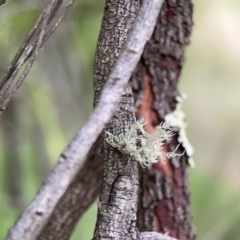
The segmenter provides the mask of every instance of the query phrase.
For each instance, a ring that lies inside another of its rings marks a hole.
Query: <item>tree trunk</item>
[[[171,125],[175,134],[171,141],[165,144],[165,151],[173,151],[180,145],[176,153],[185,153],[181,156],[177,156],[169,159],[165,165],[160,161],[149,169],[140,168],[140,190],[139,194],[138,227],[140,231],[157,231],[167,233],[180,240],[195,239],[195,231],[191,224],[190,204],[189,202],[190,192],[188,189],[188,180],[186,168],[189,162],[192,163],[191,154],[191,148],[185,136],[183,114],[180,109],[181,94],[177,91],[177,86],[184,60],[184,53],[185,47],[189,42],[189,38],[192,27],[192,16],[193,6],[190,0],[177,0],[179,1],[166,0],[163,5],[154,33],[151,39],[146,46],[141,60],[131,82],[135,98],[137,117],[144,118],[147,123],[146,128],[149,133],[154,132],[154,127],[167,120],[170,116],[174,117],[177,122]]]
[[[127,86],[122,96],[122,99],[119,104],[114,115],[105,129],[104,133],[102,134],[104,163],[102,185],[98,205],[98,216],[93,240],[102,239],[137,239],[137,234],[135,226],[136,222],[137,201],[138,189],[138,171],[137,162],[132,157],[123,154],[106,141],[107,131],[116,136],[125,133],[134,122],[135,117],[134,114],[133,97],[131,87]],[[100,94],[107,79],[119,55],[134,21],[140,5],[138,1],[106,0],[105,11],[101,31],[99,36],[95,59],[94,76],[94,83],[95,105],[98,102]]]
[[[189,42],[189,38],[192,27],[192,13],[193,7],[190,0],[166,0],[163,6],[152,38],[147,45],[141,60],[130,82],[133,91],[136,116],[143,117],[147,123],[146,128],[149,133],[154,131],[154,127],[165,120],[166,116],[172,113],[179,114],[180,100],[180,95],[177,89],[177,85],[184,61],[184,55],[185,47]],[[186,168],[189,161],[191,164],[191,152],[184,135],[183,125],[178,125],[173,127],[175,134],[171,142],[167,143],[165,147],[166,151],[174,151],[179,143],[181,143],[178,149],[179,153],[187,152],[182,156],[174,157],[165,164],[160,161],[149,169],[140,168],[140,186],[137,224],[140,231],[152,231],[167,232],[172,236],[182,240],[186,239],[190,240],[195,238],[195,233],[191,223],[188,183]],[[49,230],[42,233],[43,239],[48,239],[48,231],[53,234],[57,230],[64,226],[66,230],[69,226],[68,237],[60,239],[68,239],[71,231],[84,211],[75,211],[82,206],[83,195],[78,196],[79,189],[85,192],[88,188],[87,184],[81,186],[82,178],[77,177],[72,183],[68,190],[57,206],[52,216],[58,212],[58,219],[61,219],[64,215],[64,223],[51,217],[46,227]],[[113,33],[111,30],[118,20],[117,14],[113,15],[116,8],[120,14],[122,9],[116,5],[123,1],[110,1],[108,0],[106,4],[106,11],[110,14],[104,16],[104,20],[108,23],[106,29],[110,30],[107,38],[113,45],[106,53],[97,52],[97,57],[105,53],[111,59],[110,66],[112,67],[125,39],[129,27],[125,28],[121,28],[123,32],[118,34],[119,40],[113,41]],[[100,73],[99,73],[102,83],[107,79],[110,69],[102,68],[99,64]],[[91,192],[87,196],[94,198],[99,191],[99,184],[91,184]],[[97,167],[94,174],[90,175],[91,181],[98,180],[101,173],[101,167]],[[88,161],[95,166],[102,159],[102,155],[98,153],[98,157]],[[107,195],[109,198],[110,191],[114,196],[114,190],[108,188]],[[84,209],[88,207],[93,201],[85,202]],[[104,178],[111,173],[105,168]],[[109,6],[110,2],[114,7],[111,12]],[[95,90],[102,90],[96,84]],[[79,199],[73,203],[69,199]],[[106,149],[104,155],[109,150],[113,152],[113,149]],[[114,163],[110,161],[105,157],[105,162]],[[104,213],[100,213],[99,217],[104,216]],[[66,203],[61,211],[63,202]],[[114,54],[114,60],[112,59],[111,54]],[[96,58],[96,62],[101,61]],[[105,79],[100,75],[105,75]],[[107,201],[103,196],[103,201]],[[99,236],[99,229],[97,235]]]

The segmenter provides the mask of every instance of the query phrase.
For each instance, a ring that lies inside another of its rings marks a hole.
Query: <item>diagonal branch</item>
[[[51,23],[57,12],[62,4],[63,0],[54,0],[49,2],[34,24],[27,36],[25,40],[19,49],[10,65],[7,70],[3,76],[0,80],[0,114],[4,111],[8,103],[11,99],[16,93],[22,84],[29,72],[40,50],[65,17],[68,11],[75,1],[76,0],[70,0],[68,4],[65,7],[64,11],[52,26]],[[27,64],[23,72],[19,77],[15,83],[13,83],[19,71],[27,62]],[[25,55],[22,57],[23,53]]]
[[[93,145],[90,150],[85,163],[69,186],[67,190],[64,194],[59,201],[50,218],[39,235],[36,239],[39,240],[46,240],[57,239],[66,240],[70,239],[73,230],[79,218],[92,203],[94,202],[100,191],[100,183],[99,179],[101,179],[102,171],[103,160],[102,155],[100,152],[101,148],[101,138],[99,138]]]
[[[123,91],[129,79],[139,60],[145,45],[152,33],[161,7],[162,1],[156,0],[149,1],[145,0],[137,17],[132,30],[111,74],[108,79],[106,85],[103,90],[98,104],[88,120],[63,151],[60,156],[57,163],[47,179],[43,183],[38,192],[30,204],[10,230],[6,240],[17,240],[33,238],[38,232],[51,214],[57,203],[66,190],[69,184],[78,170],[78,168],[92,145],[103,129],[105,125],[110,119],[113,114],[120,99]]]

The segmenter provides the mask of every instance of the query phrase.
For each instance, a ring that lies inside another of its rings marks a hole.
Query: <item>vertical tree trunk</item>
[[[193,6],[190,0],[166,0],[162,8],[157,25],[151,39],[146,46],[141,60],[132,78],[131,85],[135,96],[136,112],[137,117],[144,118],[147,123],[146,128],[149,133],[154,132],[154,127],[158,125],[173,113],[172,118],[178,121],[172,125],[175,134],[171,141],[165,145],[165,151],[174,151],[180,142],[177,152],[180,153],[186,152],[181,156],[177,156],[169,160],[164,164],[160,161],[149,169],[140,168],[141,175],[140,184],[138,220],[138,227],[140,231],[153,231],[168,232],[171,236],[181,240],[194,239],[195,233],[191,223],[190,205],[189,201],[190,193],[188,189],[188,183],[186,167],[191,159],[191,149],[184,134],[184,123],[183,114],[180,109],[181,94],[177,91],[177,86],[184,60],[184,53],[185,47],[189,42],[189,38],[192,27],[192,16]]]
[[[137,162],[132,157],[123,154],[115,148],[110,145],[106,140],[106,130],[116,136],[126,132],[133,123],[135,118],[133,102],[133,94],[130,86],[127,86],[122,96],[122,99],[119,104],[114,115],[105,129],[104,133],[102,134],[104,163],[103,166],[103,175],[101,191],[98,204],[98,216],[93,240],[102,239],[137,239],[136,225],[136,219],[138,187],[138,171]],[[105,11],[101,31],[99,36],[95,59],[94,72],[94,84],[95,104],[98,102],[100,94],[107,79],[118,57],[134,21],[140,5],[140,1],[124,0],[106,0]]]
[[[188,43],[192,27],[192,15],[193,7],[190,0],[166,0],[163,6],[152,38],[147,45],[141,60],[130,82],[134,94],[136,116],[143,117],[147,123],[146,127],[148,132],[153,132],[155,126],[164,121],[167,116],[172,113],[178,116],[182,114],[179,110],[181,97],[177,89],[177,85],[184,61],[184,54],[185,48]],[[140,231],[152,231],[169,232],[170,235],[181,240],[191,240],[195,238],[195,233],[191,224],[191,220],[187,174],[186,170],[191,154],[184,135],[183,123],[177,125],[173,128],[175,135],[170,143],[167,143],[165,147],[166,151],[174,151],[179,142],[181,144],[178,149],[179,153],[187,152],[183,156],[175,157],[167,162],[167,164],[158,163],[153,165],[151,169],[146,169],[140,168],[140,182],[139,205],[137,224]],[[57,234],[53,235],[56,229],[60,229],[63,224],[65,229],[69,228],[68,235],[62,239],[68,239],[72,229],[83,212],[75,210],[82,207],[81,197],[78,193],[78,188],[83,189],[80,191],[86,191],[88,187],[79,175],[73,182],[64,196],[60,201],[48,223],[42,233],[42,239],[49,239],[45,237],[51,232],[53,236],[62,236]],[[118,41],[113,41],[114,32],[112,27],[119,21],[118,14],[124,14],[122,1],[108,0],[106,4],[106,11],[109,15],[105,15],[104,20],[109,24],[103,25],[107,29],[108,49],[105,53],[98,49],[96,62],[100,64],[97,68],[101,70],[98,74],[102,84],[106,79],[119,53],[129,28],[121,27],[122,31],[118,33]],[[109,58],[108,64],[110,68],[101,67],[101,54],[105,54],[105,59]],[[98,179],[101,171],[101,167],[94,169],[95,174],[91,174],[91,182],[94,182],[94,178]],[[94,198],[99,190],[99,184],[92,184],[91,189]],[[98,158],[92,158],[91,163],[93,166],[99,162],[102,157],[98,152]],[[105,168],[104,178],[111,173]],[[101,87],[96,83],[95,90],[101,91]],[[89,205],[85,200],[84,209],[93,202],[89,200]],[[78,199],[73,203],[71,199]],[[63,215],[65,222],[61,221]],[[112,196],[115,192],[111,189]],[[109,161],[109,165],[114,162]],[[107,195],[109,197],[109,189]]]

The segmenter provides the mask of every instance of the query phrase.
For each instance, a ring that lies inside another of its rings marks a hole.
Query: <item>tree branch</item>
[[[102,174],[102,170],[103,160],[101,152],[100,154],[101,146],[101,141],[99,137],[98,139],[93,145],[89,152],[88,156],[83,166],[69,186],[68,188],[57,204],[47,223],[37,238],[37,240],[48,240],[57,239],[66,240],[70,239],[71,234],[78,220],[84,212],[93,202],[99,194],[101,181],[100,181]]]
[[[73,4],[76,0],[70,0],[66,6],[63,12],[56,22],[50,28],[50,24],[62,4],[63,0],[54,0],[49,2],[38,18],[28,34],[25,40],[19,49],[13,60],[8,68],[6,72],[0,80],[0,114],[4,111],[8,103],[11,99],[16,93],[22,84],[29,72],[32,66],[39,51],[52,34],[57,28],[66,15],[69,9]],[[19,71],[26,62],[27,64],[23,72],[19,77],[15,84],[14,81]],[[25,50],[25,55],[21,58],[24,52]],[[12,89],[9,88],[13,85]]]
[[[60,198],[61,198],[77,171],[80,164],[92,145],[103,129],[105,125],[110,119],[113,114],[120,99],[123,91],[129,79],[139,60],[146,42],[150,37],[153,31],[162,2],[158,0],[149,1],[145,0],[137,17],[133,28],[129,36],[125,46],[103,90],[98,104],[88,120],[63,151],[60,156],[57,163],[47,179],[43,183],[38,192],[30,204],[10,230],[6,240],[24,240],[32,238],[37,234],[52,212]]]
[[[122,93],[121,99],[115,110],[115,113],[105,128],[102,135],[104,164],[103,165],[103,175],[100,194],[98,202],[98,215],[94,233],[94,240],[101,239],[135,239],[131,236],[136,236],[136,230],[134,224],[130,224],[135,222],[137,205],[138,175],[137,163],[131,156],[125,155],[111,147],[106,141],[106,131],[110,132],[115,135],[123,133],[133,124],[135,117],[133,105],[133,98],[131,89],[128,84]],[[105,9],[101,29],[98,40],[94,64],[94,104],[99,101],[100,94],[109,75],[123,47],[140,7],[140,1],[124,0],[106,0],[105,5]]]

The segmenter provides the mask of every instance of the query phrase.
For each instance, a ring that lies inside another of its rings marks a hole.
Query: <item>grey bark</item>
[[[122,153],[108,144],[106,140],[106,135],[103,133],[103,152],[104,158],[103,177],[101,191],[98,204],[98,216],[93,239],[139,239],[139,234],[136,225],[137,199],[138,195],[138,168],[136,160],[130,156]],[[99,95],[111,70],[115,63],[118,56],[131,28],[132,24],[140,6],[140,2],[128,0],[124,1],[118,0],[107,0],[105,10],[101,31],[99,37],[95,60],[94,75],[95,105],[99,100]],[[133,96],[132,91],[130,86],[126,86],[125,90],[122,95],[122,99],[118,105],[114,115],[104,130],[109,132],[116,136],[126,132],[130,126],[134,123],[135,119]],[[144,10],[146,15],[142,17],[147,19],[147,10]],[[145,1],[144,4],[146,6],[150,4]]]
[[[157,0],[150,1],[152,2],[145,1],[137,18],[134,26],[123,49],[103,90],[97,105],[87,121],[64,150],[60,156],[56,165],[50,175],[43,183],[38,192],[33,200],[14,225],[10,230],[6,239],[9,240],[34,239],[52,212],[60,198],[61,198],[77,171],[80,164],[94,142],[110,119],[115,110],[118,103],[132,73],[142,53],[145,44],[152,34],[161,5],[161,2]]]
[[[102,134],[104,163],[103,172],[102,187],[98,203],[98,216],[93,239],[136,239],[136,232],[135,225],[137,200],[138,180],[138,173],[137,164],[135,160],[129,156],[125,156],[108,144],[105,139],[105,133]],[[140,1],[133,1],[107,0],[105,6],[105,10],[95,56],[94,73],[94,105],[99,101],[99,96],[108,77],[119,55],[128,35],[140,6]],[[127,86],[122,95],[122,99],[118,105],[114,115],[105,129],[115,135],[118,135],[125,132],[134,121],[134,117],[133,98],[131,88]]]
[[[93,144],[93,145],[89,152],[88,156],[83,166],[78,173],[64,194],[59,201],[48,221],[37,238],[37,240],[52,240],[57,239],[66,240],[70,239],[70,237],[77,222],[79,218],[85,211],[93,202],[99,194],[101,181],[100,181],[102,174],[103,158],[101,152],[101,146],[102,146],[100,138]]]
[[[130,81],[131,86],[133,87],[136,111],[139,117],[139,108],[148,101],[144,97],[144,92],[149,86],[153,101],[149,104],[149,109],[145,109],[148,113],[150,117],[148,121],[153,127],[163,121],[166,114],[175,110],[176,104],[176,97],[178,94],[177,85],[184,61],[184,53],[186,45],[188,44],[192,26],[192,2],[179,0],[175,3],[168,0],[163,4],[153,36],[145,48],[142,59],[134,73]],[[153,169],[140,169],[141,175],[140,193],[139,198],[140,200],[138,214],[138,226],[141,231],[150,231],[154,230],[164,232],[169,232],[171,236],[176,236],[180,239],[194,239],[195,236],[194,229],[191,225],[191,214],[189,208],[189,194],[186,168],[187,168],[188,155],[171,159],[170,171],[174,178],[174,182],[166,175],[166,171],[158,165],[154,165]],[[178,143],[178,134],[179,129],[175,128],[176,134],[172,142],[166,145],[170,150],[174,150]],[[77,224],[72,222],[68,225],[68,221],[66,221],[66,225],[72,228],[71,224]],[[74,196],[74,190],[67,193]],[[81,208],[81,200],[76,204]],[[145,82],[149,77],[150,81],[148,85]],[[180,152],[184,151],[181,145]],[[71,204],[68,209],[72,209]],[[96,172],[97,176],[100,173]]]

